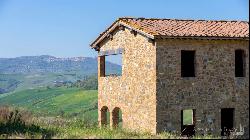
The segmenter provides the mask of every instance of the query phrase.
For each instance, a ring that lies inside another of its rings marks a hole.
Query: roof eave
[[[99,47],[98,44],[107,37],[107,35],[111,33],[113,31],[119,26],[123,26],[130,30],[133,30],[151,39],[154,39],[155,38],[154,35],[149,34],[145,32],[130,26],[130,25],[127,24],[120,21],[117,21],[111,25],[104,34],[99,37],[92,43],[90,45],[93,50],[93,48],[95,49]]]
[[[131,25],[125,24],[127,23],[120,22],[120,25],[122,25],[126,27],[131,30],[133,30],[151,39],[154,39],[155,38],[154,35],[147,33],[143,31],[130,26]]]
[[[91,43],[91,46],[90,44],[91,48],[96,48],[97,47],[97,43],[98,44],[104,39],[105,39],[106,36],[115,29],[118,25],[118,21],[114,22],[106,31],[103,32],[105,33],[100,36],[94,41],[92,42],[94,43]]]
[[[226,37],[210,36],[167,36],[161,35],[157,35],[156,34],[155,39],[198,39],[213,40],[249,40],[249,37]]]

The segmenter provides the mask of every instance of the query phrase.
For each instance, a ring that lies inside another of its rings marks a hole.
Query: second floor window
[[[240,50],[235,50],[235,77],[245,77],[245,55],[244,50],[242,50],[238,49]]]
[[[100,75],[101,77],[112,76],[121,76],[122,74],[122,54],[111,54],[113,55],[100,56]]]
[[[122,74],[122,54],[116,54],[112,55],[104,56],[106,57],[105,60],[105,76],[121,76]]]
[[[183,50],[181,52],[181,77],[195,77],[195,51]]]

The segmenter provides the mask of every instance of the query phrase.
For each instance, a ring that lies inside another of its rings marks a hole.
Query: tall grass
[[[32,118],[30,113],[26,111],[23,111],[15,110],[11,108],[5,106],[0,108],[0,133],[1,137],[6,138],[11,138],[14,136],[29,135],[30,138],[34,138],[36,136],[41,136],[41,138],[51,138],[55,132],[52,130],[42,128],[38,125],[33,124]]]
[[[55,117],[34,117],[30,112],[23,110],[18,110],[14,108],[6,107],[0,107],[0,139],[4,139],[6,138],[10,139],[19,138],[24,138],[28,139],[32,138],[41,139],[47,138],[64,139],[87,139],[85,138],[94,139],[179,139],[183,137],[165,132],[160,134],[154,135],[149,134],[151,133],[141,133],[133,132],[119,128],[117,129],[111,129],[108,127],[103,128],[99,128],[97,122],[88,121],[89,118],[85,118],[81,120],[76,118],[72,119],[59,118]],[[207,139],[214,138],[211,136],[196,136],[197,139],[203,138]]]

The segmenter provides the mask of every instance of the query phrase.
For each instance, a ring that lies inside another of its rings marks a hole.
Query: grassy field
[[[0,139],[24,139],[22,138],[31,139],[74,139],[170,139],[168,138],[174,139],[187,138],[176,134],[171,134],[166,132],[155,135],[149,133],[145,133],[131,132],[131,131],[119,128],[117,129],[111,129],[107,127],[105,128],[99,128],[96,123],[90,123],[89,121],[77,119],[72,119],[58,118],[56,117],[52,119],[48,117],[47,118],[41,117],[34,117],[29,111],[21,109],[17,112],[15,108],[5,107],[0,107]],[[209,136],[196,136],[192,138],[199,139],[201,138],[206,139],[210,139],[215,137]]]
[[[11,93],[8,95],[0,95],[0,105],[6,105],[15,107],[24,108],[40,116],[58,116],[66,118],[70,118],[75,117],[80,118],[91,119],[92,122],[97,120],[97,90],[82,90],[78,88],[54,88],[50,89],[44,88],[39,89],[33,89],[27,90]]]
[[[5,105],[22,108],[26,109],[39,116],[54,117],[73,118],[86,119],[92,122],[97,122],[97,116],[98,118],[97,109],[98,100],[97,97],[97,90],[82,90],[78,88],[40,88],[38,89],[33,89],[16,92],[5,94],[0,95],[0,105]],[[184,124],[192,124],[192,110],[185,110],[184,113],[184,121],[183,119]]]
[[[9,92],[13,91],[18,88],[18,84],[19,85],[23,82],[20,80],[25,78],[24,77],[23,75],[13,74],[0,74],[0,89],[4,90],[3,89],[5,90],[4,94],[5,92]],[[1,95],[1,90],[0,93]]]
[[[23,110],[27,110],[31,113],[33,117],[24,117],[27,125],[20,129],[20,125],[13,124],[7,124],[1,123],[1,117],[0,120],[0,132],[1,128],[5,131],[6,127],[10,127],[13,131],[1,132],[0,133],[0,138],[68,138],[136,138],[183,138],[175,134],[163,133],[157,135],[153,135],[146,133],[138,133],[120,129],[116,130],[112,130],[108,128],[100,129],[97,125],[97,118],[98,114],[97,109],[97,90],[83,90],[79,88],[62,88],[46,88],[32,89],[9,93],[0,95],[0,107],[6,105],[16,109]],[[192,114],[192,110],[186,110],[184,113],[184,123],[190,124],[192,122],[191,118]],[[196,136],[195,138],[212,138],[211,136],[199,137]],[[13,129],[18,126],[17,130]],[[1,109],[0,111],[0,118],[1,116]],[[5,122],[11,122],[10,120]],[[22,113],[25,114],[30,114],[28,113]]]

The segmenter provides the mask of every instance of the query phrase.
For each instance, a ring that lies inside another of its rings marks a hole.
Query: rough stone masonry
[[[122,128],[142,132],[158,133],[165,131],[180,134],[200,135],[204,134],[223,135],[234,135],[238,134],[237,138],[249,138],[249,28],[249,23],[244,21],[216,21],[194,20],[158,19],[131,18],[119,18],[90,45],[98,52],[98,119],[100,126],[104,126],[108,124],[113,128],[118,127],[119,119],[122,120]],[[122,54],[122,76],[105,75],[105,57],[116,54]],[[183,124],[183,110],[192,110],[192,124]],[[120,119],[118,115],[119,110],[122,114]],[[235,133],[240,131],[245,133]]]

